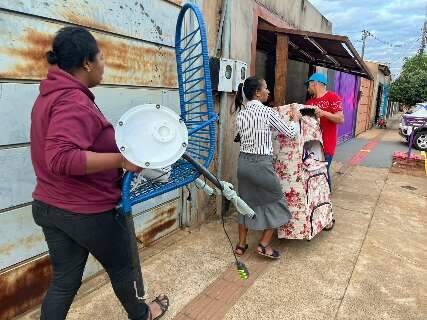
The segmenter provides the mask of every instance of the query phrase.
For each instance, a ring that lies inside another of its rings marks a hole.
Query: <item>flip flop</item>
[[[261,252],[257,250],[256,251],[258,254],[269,258],[272,259],[279,259],[281,255],[280,254],[277,250],[272,249],[272,253],[271,254],[267,254],[267,251],[268,245],[266,246],[264,246],[260,243],[257,245],[261,248]]]
[[[235,254],[239,256],[243,256],[248,248],[248,244],[246,244],[245,247],[239,246],[241,245],[236,245],[234,252]],[[240,250],[241,252],[241,254],[238,253],[237,250]]]
[[[153,303],[157,303],[159,306],[162,312],[157,317],[153,318],[151,311],[149,311],[149,319],[151,320],[155,320],[159,319],[164,316],[169,307],[169,298],[165,295],[159,295],[151,302]]]

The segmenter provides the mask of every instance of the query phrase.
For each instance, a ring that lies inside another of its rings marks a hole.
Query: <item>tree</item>
[[[390,100],[393,101],[402,103],[409,106],[414,105],[417,103],[427,101],[427,54],[419,54],[410,58],[406,58],[400,76],[391,84],[390,95]]]

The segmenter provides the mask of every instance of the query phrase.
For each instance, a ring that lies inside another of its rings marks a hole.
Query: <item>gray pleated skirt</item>
[[[239,223],[246,225],[248,229],[255,230],[261,230],[277,228],[287,223],[290,219],[291,215],[284,197],[280,183],[272,164],[272,156],[264,155],[259,155],[244,153],[240,153],[238,164],[238,187],[239,195],[256,213],[254,220],[239,214]]]

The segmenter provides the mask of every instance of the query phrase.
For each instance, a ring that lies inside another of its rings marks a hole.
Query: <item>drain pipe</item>
[[[228,108],[228,95],[226,92],[222,92],[220,96],[219,124],[218,149],[218,162],[217,175],[220,180],[224,179],[223,178],[223,164],[224,152],[223,141],[225,136],[224,131],[227,123],[229,111]],[[221,55],[222,58],[230,58],[231,34],[231,0],[223,0],[221,21],[222,27],[219,33],[222,36]],[[217,197],[216,208],[217,215],[220,216],[223,210],[223,197]],[[220,49],[218,45],[216,49]]]

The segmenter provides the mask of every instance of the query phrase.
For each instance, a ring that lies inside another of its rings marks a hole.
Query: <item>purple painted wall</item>
[[[342,98],[343,105],[343,109],[345,120],[344,124],[338,126],[338,143],[341,143],[350,139],[354,137],[354,131],[356,123],[357,113],[358,98],[358,94],[360,87],[360,79],[359,77],[342,72],[336,71],[335,74],[335,87],[334,91]]]

